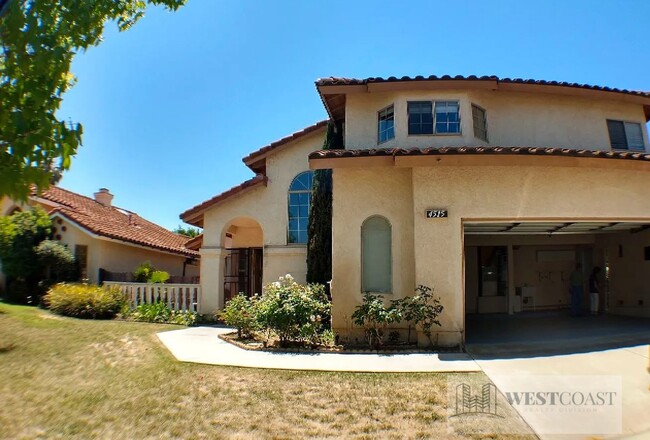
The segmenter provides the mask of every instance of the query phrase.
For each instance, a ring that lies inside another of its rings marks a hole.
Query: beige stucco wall
[[[363,169],[337,169],[333,174],[334,191],[333,206],[333,256],[332,260],[333,278],[331,287],[333,307],[332,312],[334,330],[343,338],[362,338],[361,332],[352,326],[351,316],[356,305],[360,303],[362,293],[361,280],[361,225],[369,217],[376,215],[384,216],[390,223],[392,228],[392,293],[383,295],[387,301],[412,295],[416,284],[414,276],[413,200],[412,195],[411,169],[389,169],[385,168]]]
[[[426,91],[412,91],[365,93],[351,93],[346,96],[346,118],[345,139],[346,149],[390,148],[492,145],[501,146],[559,146],[571,148],[610,150],[606,119],[620,120],[640,123],[643,128],[646,150],[650,148],[642,105],[612,100],[604,100],[543,93],[526,93],[507,91],[467,90],[432,90]],[[461,135],[408,135],[407,102],[418,100],[456,100],[460,102],[461,120]],[[377,112],[392,103],[395,111],[395,139],[377,145]],[[473,102],[486,110],[489,143],[474,137],[471,107]]]
[[[266,160],[267,186],[261,185],[213,207],[205,212],[204,220],[201,274],[204,310],[213,310],[223,307],[223,261],[225,257],[225,234],[233,222],[255,220],[261,229],[247,228],[239,234],[233,234],[232,247],[264,246],[263,284],[274,281],[280,276],[289,273],[299,282],[304,282],[306,273],[306,245],[287,244],[288,204],[288,189],[294,178],[300,173],[309,170],[308,154],[321,148],[324,140],[324,129],[299,139],[270,154]]]
[[[364,168],[335,168],[334,173],[333,262],[334,330],[347,332],[349,324],[345,319],[362,300],[358,280],[360,274],[359,235],[358,225],[368,216],[375,214],[386,215],[393,223],[393,250],[403,252],[403,258],[393,258],[393,277],[404,281],[396,295],[408,293],[417,283],[433,287],[445,307],[438,343],[451,345],[463,342],[464,322],[464,270],[463,221],[484,219],[513,221],[558,219],[567,220],[650,220],[650,201],[645,190],[650,182],[650,172],[617,168],[555,167],[522,165],[516,166],[451,166],[442,165],[403,169],[392,167]],[[429,208],[449,209],[449,217],[444,219],[427,219],[424,211]]]

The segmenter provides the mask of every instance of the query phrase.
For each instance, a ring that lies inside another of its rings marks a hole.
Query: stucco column
[[[463,244],[462,219],[448,201],[443,200],[442,196],[430,190],[430,178],[425,170],[413,169],[413,184],[415,283],[426,285],[434,289],[434,296],[440,298],[444,310],[440,317],[441,327],[435,326],[433,330],[439,334],[438,345],[454,345],[462,343],[465,321],[464,313]],[[449,209],[448,218],[426,218],[426,209]]]
[[[200,248],[201,259],[200,264],[202,298],[200,306],[201,313],[208,314],[222,308],[224,303],[223,288],[224,281],[223,279],[226,250],[218,247]]]

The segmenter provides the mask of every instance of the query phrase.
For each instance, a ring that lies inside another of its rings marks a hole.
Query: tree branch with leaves
[[[44,191],[59,173],[70,168],[71,161],[82,142],[82,124],[63,121],[55,115],[61,104],[63,95],[76,81],[70,70],[74,55],[100,44],[106,22],[115,22],[121,31],[128,29],[142,17],[148,4],[161,5],[175,12],[187,0],[98,0],[88,1],[66,0],[13,0],[5,3],[0,16],[0,196],[6,195],[18,200],[25,200],[33,187]]]

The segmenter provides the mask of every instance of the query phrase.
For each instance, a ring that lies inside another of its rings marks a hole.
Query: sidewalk
[[[311,353],[282,353],[244,350],[218,338],[218,334],[232,332],[230,328],[202,327],[195,327],[186,329],[163,332],[156,334],[178,361],[227,366],[296,370],[321,371],[371,372],[481,372],[479,365],[464,353],[439,353],[375,354]]]

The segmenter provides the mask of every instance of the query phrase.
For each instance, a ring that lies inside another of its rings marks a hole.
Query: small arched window
[[[365,220],[361,228],[362,256],[362,292],[379,292],[388,293],[392,291],[392,259],[391,255],[392,241],[392,235],[391,226],[386,218],[379,216],[372,216]]]
[[[306,244],[308,240],[307,233],[311,200],[311,195],[313,180],[313,171],[307,171],[301,173],[295,177],[290,186],[288,196],[288,243],[301,244]]]

